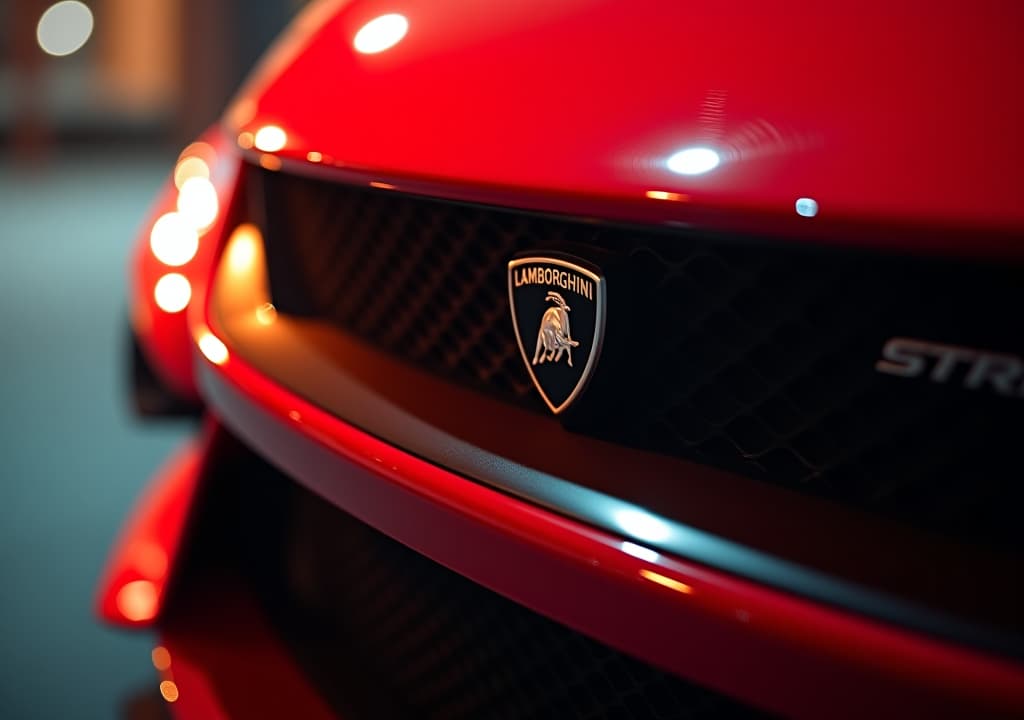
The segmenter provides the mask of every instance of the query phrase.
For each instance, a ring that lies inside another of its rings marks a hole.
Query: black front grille
[[[570,630],[469,581],[397,543],[300,488],[291,485],[285,499],[275,502],[268,522],[253,531],[262,534],[286,517],[279,546],[257,558],[272,616],[316,685],[343,717],[468,719],[483,718],[530,718],[651,720],[760,717],[736,702],[665,673]],[[284,550],[278,576],[267,570],[267,559]]]
[[[585,418],[568,418],[568,428],[626,445],[692,459],[765,481],[884,514],[951,535],[1021,547],[1022,530],[1015,513],[1021,499],[1020,422],[1024,399],[997,396],[990,388],[964,390],[962,365],[946,384],[879,375],[874,368],[886,339],[899,336],[1018,354],[1024,350],[1024,276],[1018,267],[801,245],[680,230],[615,226],[441,201],[253,170],[259,184],[274,301],[282,312],[324,319],[409,363],[511,402],[547,412],[532,388],[514,337],[507,300],[507,261],[519,251],[560,250],[591,259],[609,272],[606,355],[581,403],[589,402]]]

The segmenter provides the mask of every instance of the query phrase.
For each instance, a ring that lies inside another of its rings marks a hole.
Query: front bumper
[[[398,449],[336,418],[261,375],[228,345],[216,363],[199,357],[198,373],[205,398],[221,423],[297,481],[351,515],[465,577],[576,630],[683,677],[764,708],[794,716],[815,716],[1015,714],[1024,708],[1024,674],[1019,666],[781,592],[642,545],[484,486]],[[202,441],[159,477],[114,556],[100,605],[109,620],[138,624],[159,618],[165,644],[177,659],[172,668],[179,717],[249,716],[232,698],[241,672],[270,672],[295,707],[317,707],[318,699],[256,611],[233,612],[252,604],[232,588],[182,588],[179,597],[193,612],[164,612],[165,586],[173,578],[189,521],[209,473],[203,473],[216,449],[216,424],[210,424]],[[151,611],[131,618],[117,600],[125,587],[141,579],[158,580]],[[158,548],[169,558],[159,579],[149,578],[139,547]],[[223,611],[230,617],[214,634],[196,630]],[[243,667],[229,659],[243,636],[249,658]],[[188,599],[194,591],[209,599],[194,605]]]

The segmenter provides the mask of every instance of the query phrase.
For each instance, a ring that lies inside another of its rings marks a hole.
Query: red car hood
[[[959,235],[953,243],[1017,251],[1024,223],[1020,171],[1024,164],[1024,103],[1021,99],[1024,5],[1014,0],[985,0],[969,5],[918,0],[867,0],[837,9],[834,3],[799,0],[731,0],[720,2],[613,0],[518,0],[508,3],[449,0],[357,0],[316,5],[272,54],[227,115],[227,126],[245,138],[265,124],[279,125],[288,135],[280,157],[306,163],[308,153],[323,166],[347,168],[397,184],[405,180],[467,190],[446,193],[478,199],[472,188],[520,194],[522,207],[588,209],[595,215],[703,223],[725,228],[837,235],[864,236],[866,226]],[[370,19],[398,12],[408,19],[408,32],[396,46],[374,55],[355,51],[353,37]],[[676,174],[667,161],[676,152],[691,147],[714,149],[722,162],[699,176]],[[819,211],[813,220],[795,211],[798,198],[815,200]],[[875,233],[868,242],[891,242],[901,232]]]

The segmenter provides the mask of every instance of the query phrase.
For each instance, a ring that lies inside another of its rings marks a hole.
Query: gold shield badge
[[[605,313],[605,283],[599,273],[580,260],[561,255],[516,258],[509,262],[509,297],[515,334],[527,370],[536,388],[551,411],[557,414],[569,407],[584,390],[596,366],[602,343]]]

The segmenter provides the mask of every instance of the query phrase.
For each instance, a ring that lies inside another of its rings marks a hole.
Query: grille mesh
[[[322,690],[350,716],[359,709],[350,707],[354,677],[371,696],[372,715],[457,720],[464,718],[532,718],[654,720],[694,718],[743,718],[760,716],[731,700],[664,673],[523,608],[430,561],[296,487],[286,542],[285,578],[270,582],[282,590],[275,616]],[[347,665],[347,658],[360,658],[357,669]]]
[[[544,411],[531,386],[513,334],[506,293],[506,262],[519,251],[560,250],[596,261],[609,275],[606,351],[587,396],[601,398],[587,408],[587,420],[568,419],[569,428],[626,445],[694,459],[755,478],[888,515],[940,532],[1021,547],[1022,530],[1012,510],[1022,499],[1018,453],[1021,400],[962,390],[959,375],[946,386],[881,376],[873,368],[888,337],[907,336],[1013,353],[1024,351],[1024,314],[1007,310],[1024,306],[1024,282],[1018,268],[838,250],[826,251],[683,231],[618,227],[439,201],[261,172],[272,289],[277,306],[284,312],[323,319],[408,362],[514,403]]]

